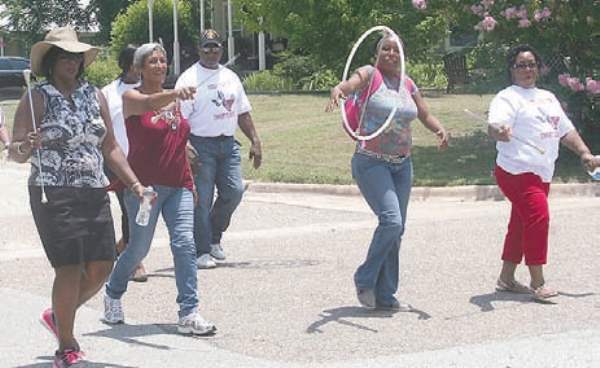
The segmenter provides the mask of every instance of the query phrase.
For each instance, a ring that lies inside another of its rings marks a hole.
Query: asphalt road
[[[509,212],[508,203],[496,200],[473,201],[473,193],[414,200],[410,203],[406,234],[402,243],[399,299],[414,305],[412,313],[370,312],[357,306],[351,275],[364,256],[376,221],[360,196],[323,194],[317,190],[282,192],[275,186],[262,185],[260,192],[251,185],[222,243],[229,258],[216,269],[198,271],[202,315],[216,323],[219,333],[209,338],[192,338],[175,335],[176,310],[174,277],[166,230],[161,222],[146,265],[151,277],[146,284],[132,283],[123,300],[128,325],[113,327],[100,323],[101,297],[97,296],[79,312],[76,332],[90,362],[89,367],[174,367],[178,366],[249,367],[600,367],[600,266],[600,233],[598,229],[600,198],[588,194],[587,186],[571,187],[575,194],[580,187],[584,196],[552,196],[549,263],[546,269],[547,282],[562,293],[552,304],[534,303],[529,296],[494,292],[494,287],[500,265],[501,246]],[[28,206],[25,167],[5,163],[0,169],[0,225],[3,233],[0,240],[0,367],[48,367],[56,343],[36,321],[40,311],[48,305],[53,273],[40,247]],[[528,283],[527,270],[519,269],[518,278]]]

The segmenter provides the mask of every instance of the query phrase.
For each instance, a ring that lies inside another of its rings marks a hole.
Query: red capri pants
[[[550,183],[544,183],[538,175],[531,173],[526,173],[515,175],[509,173],[496,165],[495,175],[499,187],[512,204],[511,214],[505,239],[502,260],[519,264],[524,256],[526,265],[539,265],[546,264],[547,258],[549,223],[549,208],[547,199],[550,187]]]

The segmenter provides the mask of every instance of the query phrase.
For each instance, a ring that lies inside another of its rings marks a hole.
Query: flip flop
[[[533,296],[534,300],[538,301],[545,302],[550,298],[558,296],[558,292],[555,290],[548,287],[544,285],[542,285],[533,290]]]
[[[532,293],[532,289],[527,286],[522,284],[515,280],[513,280],[510,282],[506,282],[500,278],[497,280],[496,289],[498,291],[505,292],[509,292],[523,294],[528,294]]]

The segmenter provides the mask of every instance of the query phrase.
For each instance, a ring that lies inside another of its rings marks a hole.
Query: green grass
[[[327,95],[250,95],[253,108],[252,116],[263,144],[263,166],[258,170],[253,169],[247,158],[249,143],[242,133],[238,131],[238,139],[242,143],[244,176],[248,179],[269,182],[350,184],[352,180],[350,172],[350,161],[355,145],[341,127],[339,112],[324,113]],[[487,110],[492,95],[440,95],[425,97],[430,109],[439,119],[451,135],[449,150],[441,152],[437,150],[436,139],[417,119],[413,123],[413,147],[412,151],[415,175],[415,186],[435,186],[481,184],[493,184],[492,171],[496,154],[494,143],[487,137],[485,125],[472,120],[462,112],[466,108],[481,114]],[[569,152],[563,151],[557,165],[556,182],[588,181],[588,177],[582,169],[576,157]],[[16,102],[14,100],[1,103],[11,126]]]

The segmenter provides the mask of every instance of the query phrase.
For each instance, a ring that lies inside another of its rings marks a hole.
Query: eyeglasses
[[[221,47],[215,46],[213,47],[205,47],[201,48],[202,52],[207,53],[217,53],[221,51],[222,49]]]
[[[512,68],[515,69],[519,69],[523,70],[528,69],[536,69],[538,68],[538,64],[536,63],[520,63],[518,64],[513,64]]]
[[[61,52],[58,56],[59,59],[70,60],[79,61],[83,60],[85,54],[81,53]]]

